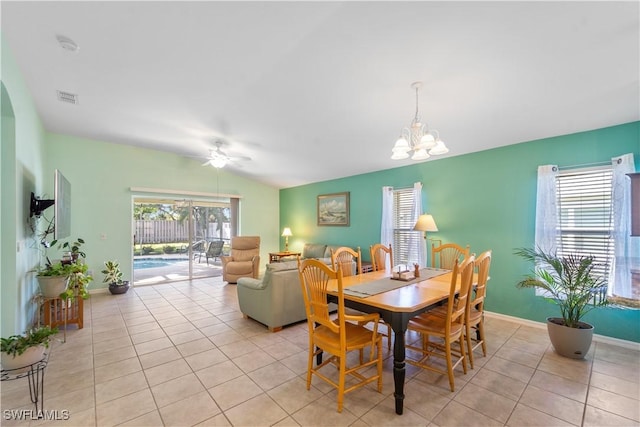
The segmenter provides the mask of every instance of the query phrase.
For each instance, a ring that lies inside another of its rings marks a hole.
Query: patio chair
[[[193,255],[193,257],[194,261],[198,257],[198,262],[200,262],[202,256],[205,255],[208,249],[208,242],[205,240],[198,240],[191,245],[191,251]]]
[[[220,241],[216,241],[210,242],[207,250],[205,255],[207,264],[209,264],[209,259],[211,258],[215,261],[216,257],[217,258],[219,259],[223,252],[224,241],[222,240],[218,240]]]

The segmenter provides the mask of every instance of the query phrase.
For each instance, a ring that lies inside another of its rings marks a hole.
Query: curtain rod
[[[581,164],[574,165],[560,166],[557,168],[560,170],[574,169],[581,168],[600,166],[611,165],[611,161],[600,161],[602,162],[597,162]],[[619,158],[618,157],[617,162],[619,164],[623,161]]]
[[[191,196],[214,197],[242,198],[242,196],[231,194],[210,193],[204,192],[174,190],[170,189],[161,189],[142,187],[130,187],[130,191],[136,193],[148,193],[170,195]]]

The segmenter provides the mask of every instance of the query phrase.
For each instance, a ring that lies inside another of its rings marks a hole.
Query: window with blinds
[[[559,256],[564,256],[570,253],[576,253],[587,256],[594,256],[598,267],[594,270],[606,277],[614,255],[612,203],[611,197],[612,189],[612,167],[601,167],[603,168],[563,171],[556,178],[557,188],[556,192],[558,211],[558,224],[557,251]]]
[[[411,188],[405,189],[394,189],[393,225],[394,229],[393,236],[393,245],[394,265],[405,264],[409,263],[409,254],[417,252],[416,242],[421,243],[420,239],[415,238],[417,232],[413,230],[416,220],[413,216],[414,195]]]

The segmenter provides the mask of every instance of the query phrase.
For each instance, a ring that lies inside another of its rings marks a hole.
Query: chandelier
[[[393,147],[391,159],[398,160],[409,158],[409,154],[412,150],[411,160],[424,160],[434,155],[446,154],[449,150],[440,138],[437,130],[429,130],[426,124],[421,123],[418,111],[418,94],[419,90],[422,86],[422,82],[415,82],[411,84],[411,88],[415,89],[416,95],[416,105],[415,116],[409,128],[403,128],[400,136]]]

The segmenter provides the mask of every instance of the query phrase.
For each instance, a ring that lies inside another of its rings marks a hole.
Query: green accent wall
[[[305,242],[362,247],[363,259],[369,259],[368,247],[380,239],[382,186],[408,187],[418,180],[423,184],[424,211],[433,214],[440,232],[429,233],[429,238],[471,246],[472,252],[479,253],[487,249],[494,250],[486,306],[489,311],[540,322],[558,314],[557,307],[534,295],[534,290],[517,290],[515,285],[532,267],[512,254],[516,247],[533,247],[534,236],[537,166],[556,163],[560,167],[609,161],[613,157],[627,153],[634,153],[636,169],[640,171],[640,121],[612,127],[512,145],[469,154],[417,163],[403,162],[407,166],[280,190],[280,229],[291,226],[293,237],[289,238],[289,250],[301,250]],[[640,311],[606,308],[592,311],[584,319],[594,325],[596,334],[640,343]],[[316,222],[316,195],[349,191],[351,202],[351,223],[349,227],[317,227]],[[450,148],[455,149],[455,142],[449,142]]]

